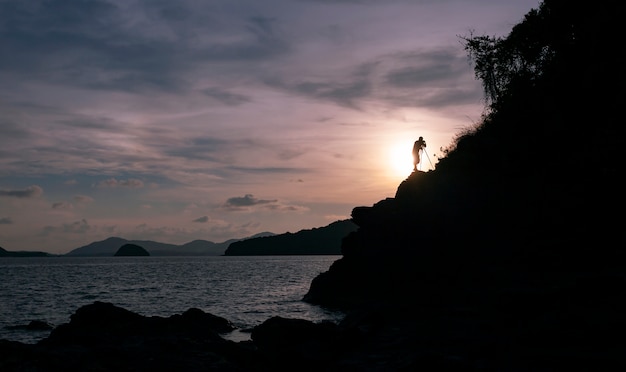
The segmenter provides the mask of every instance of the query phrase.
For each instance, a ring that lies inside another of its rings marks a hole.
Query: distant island
[[[334,222],[324,227],[302,230],[295,233],[286,233],[272,236],[252,238],[231,243],[224,253],[227,256],[277,255],[340,255],[342,239],[359,227],[355,223],[348,219]]]
[[[124,245],[120,247],[116,253],[115,252],[114,256],[150,256],[150,253],[140,246],[135,244],[124,244]]]
[[[49,253],[36,251],[8,251],[0,247],[0,257],[50,257],[55,256]]]
[[[72,250],[64,255],[67,256],[106,257],[112,257],[123,244],[132,244],[137,245],[145,249],[152,256],[217,256],[222,255],[228,246],[232,243],[241,239],[231,239],[220,243],[204,240],[196,240],[180,245],[164,243],[148,240],[129,240],[118,237],[111,237],[101,241],[93,242],[89,244]],[[269,232],[262,232],[249,238],[276,235]]]

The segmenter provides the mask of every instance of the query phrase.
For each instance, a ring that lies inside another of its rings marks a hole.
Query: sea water
[[[301,300],[308,290],[312,279],[329,268],[340,256],[236,256],[160,257],[61,257],[38,258],[0,258],[0,338],[33,344],[49,335],[49,331],[28,331],[11,327],[25,325],[34,320],[43,321],[55,326],[70,321],[70,317],[79,307],[98,301],[107,302],[145,316],[167,317],[181,313],[190,308],[197,308],[231,321],[240,330],[224,337],[236,340],[246,339],[246,330],[274,316],[305,319],[316,322],[325,321],[339,322],[344,313],[305,303]]]

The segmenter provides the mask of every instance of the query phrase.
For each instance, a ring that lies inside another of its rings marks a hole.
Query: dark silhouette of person
[[[417,164],[420,163],[420,151],[421,151],[426,147],[426,143],[423,138],[421,135],[417,141],[415,141],[412,152],[413,152],[413,157],[414,171],[417,171]]]

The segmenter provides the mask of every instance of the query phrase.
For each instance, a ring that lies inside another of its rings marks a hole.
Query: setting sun
[[[386,157],[387,155],[386,163],[390,173],[395,177],[404,178],[408,176],[412,172],[413,166],[413,157],[412,152],[414,141],[415,140],[412,139],[408,140],[403,140],[397,141],[388,147]],[[425,171],[431,170],[433,168],[427,153],[421,152],[421,161],[417,166],[418,170]]]
[[[399,142],[389,147],[387,157],[388,165],[392,173],[400,177],[406,177],[411,173],[413,166],[412,152],[413,140],[407,141]]]

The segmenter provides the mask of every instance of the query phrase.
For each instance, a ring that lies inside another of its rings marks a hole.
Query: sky
[[[412,143],[422,135],[428,144],[419,169],[426,171],[436,168],[437,161],[462,131],[479,123],[484,109],[484,95],[463,46],[462,37],[473,35],[506,36],[539,1],[523,0],[176,0],[0,0],[0,247],[12,251],[41,251],[63,254],[81,246],[113,236],[180,244],[200,239],[217,242],[248,237],[261,232],[286,233],[323,226],[348,217],[355,206],[369,206],[396,193],[397,186],[412,172]]]

